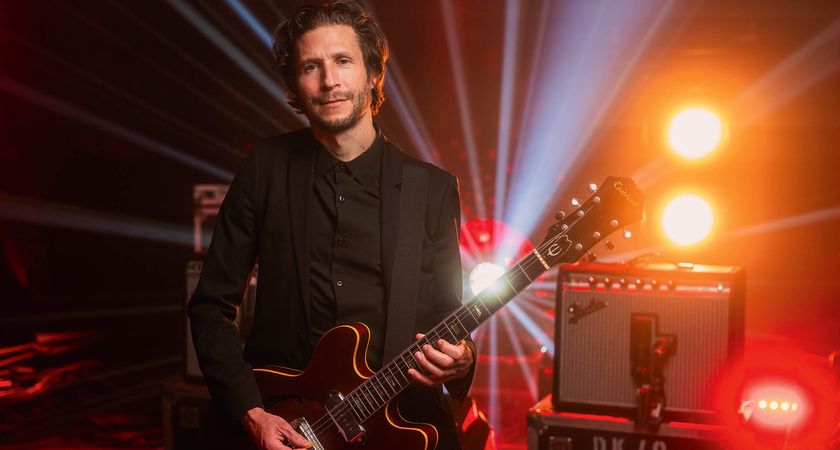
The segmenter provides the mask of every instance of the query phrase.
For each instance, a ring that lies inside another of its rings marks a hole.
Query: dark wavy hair
[[[298,39],[307,32],[322,26],[333,25],[347,25],[353,28],[357,36],[363,56],[368,77],[375,76],[376,81],[371,91],[371,114],[376,114],[384,101],[383,86],[386,64],[388,57],[388,46],[386,38],[376,22],[359,4],[351,0],[333,0],[317,5],[306,5],[299,8],[290,15],[282,20],[273,33],[272,42],[272,52],[275,64],[274,68],[280,75],[286,88],[296,92],[296,61],[297,57],[296,46]],[[299,109],[295,101],[290,99],[291,106]]]

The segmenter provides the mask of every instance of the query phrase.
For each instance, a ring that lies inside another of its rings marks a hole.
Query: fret
[[[456,313],[456,317],[462,317],[458,320],[463,325],[465,321],[469,319],[471,321],[471,325],[468,327],[464,326],[465,330],[469,330],[477,328],[481,323],[473,314],[471,304],[466,304],[461,307]]]
[[[410,383],[410,381],[406,373],[402,369],[398,367],[396,371],[396,372],[402,376],[406,383]],[[411,367],[407,364],[406,364],[404,359],[401,355],[400,357],[400,361],[402,362],[407,365],[405,366]]]
[[[365,416],[369,416],[372,414],[371,413],[363,402],[359,399],[357,395],[353,395],[353,400],[357,405],[359,409],[364,411]]]
[[[513,289],[515,293],[519,293],[507,277],[505,277],[505,280],[509,286]]]
[[[406,363],[407,367],[413,369],[418,370],[417,363],[415,359],[414,358],[413,354],[414,353],[409,350],[409,359],[407,360],[406,361],[405,357],[401,357],[401,358],[405,364]]]
[[[388,376],[383,373],[382,372],[381,377],[379,373],[373,377],[378,379],[380,386],[382,386],[383,391],[386,395],[387,399],[386,398],[385,402],[389,401],[392,396],[392,394],[388,389],[389,384],[387,383],[387,379],[384,379]]]
[[[394,392],[394,395],[396,395],[402,387],[395,377],[394,374],[394,370],[393,366],[389,364],[390,365],[386,366],[388,373],[386,376],[386,379]]]
[[[441,340],[447,341],[446,340],[442,334],[441,336],[440,326],[437,326],[429,332],[435,336],[433,347],[438,350],[440,350],[438,342]]]
[[[362,421],[366,418],[355,408],[354,403],[355,399],[351,399],[349,395],[348,397],[345,397],[345,402],[349,407],[349,408],[355,417],[355,419],[359,421]]]
[[[486,318],[492,314],[485,304],[480,300],[482,299],[477,297],[473,307],[476,312],[481,319],[479,323],[483,322]],[[485,313],[481,313],[481,308],[478,306],[484,306]]]
[[[533,282],[533,280],[528,274],[522,266],[521,263],[516,264],[516,265],[526,277],[529,281],[530,282],[528,283]]]
[[[360,387],[360,392],[362,392],[367,400],[371,410],[375,412],[378,408],[375,407],[376,404],[373,399],[368,389],[366,389],[364,384],[363,383]]]
[[[369,383],[364,383],[368,385],[368,390],[371,391],[377,395],[372,397],[376,400],[376,396],[380,398],[379,399],[375,405],[377,410],[382,404],[386,402],[384,398],[382,395],[378,390],[373,382]],[[371,378],[376,378],[375,376]]]
[[[445,326],[445,328],[451,337],[453,339],[449,342],[454,344],[458,342],[460,340],[456,334],[452,329],[448,323],[445,322],[441,325]]]
[[[465,336],[469,334],[470,330],[466,328],[461,320],[459,319],[457,315],[452,316],[460,327],[460,331],[458,334],[460,337],[461,335]],[[451,326],[455,327],[453,322]]]
[[[499,301],[499,309],[505,305],[505,302],[499,295],[494,293],[494,297]],[[498,312],[498,309],[497,310]]]
[[[469,314],[470,319],[471,318],[478,323],[480,323],[479,319],[478,319],[481,315],[480,311],[476,312],[478,313],[478,317],[474,314],[473,306],[471,302],[461,307]]]

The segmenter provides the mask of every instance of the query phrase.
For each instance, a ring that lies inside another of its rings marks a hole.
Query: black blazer
[[[308,316],[309,312],[309,267],[308,206],[313,180],[315,141],[309,128],[259,141],[244,161],[230,187],[219,213],[212,241],[204,261],[201,277],[188,306],[192,334],[200,366],[213,397],[229,418],[238,420],[248,409],[262,405],[251,367],[272,364],[303,369],[310,357]],[[459,246],[460,207],[457,180],[453,175],[434,166],[411,158],[386,139],[383,151],[381,187],[382,256],[387,308],[387,325],[383,360],[385,364],[414,341],[414,333],[427,331],[460,305],[462,282]],[[253,327],[243,354],[238,333],[232,322],[242,298],[246,283],[257,259],[260,265]],[[468,376],[447,384],[447,389],[457,397],[465,397],[473,375],[472,369]]]

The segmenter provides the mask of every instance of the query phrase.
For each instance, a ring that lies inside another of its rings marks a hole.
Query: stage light
[[[698,243],[708,236],[711,231],[714,219],[714,215],[711,206],[702,198],[693,194],[686,194],[675,197],[667,204],[662,213],[662,225],[664,233],[670,240],[679,245],[690,245]]]
[[[708,154],[718,146],[723,136],[723,125],[721,119],[710,110],[702,108],[689,108],[678,113],[670,122],[668,133],[668,141],[672,149],[681,156],[690,159],[698,159]]]
[[[790,380],[767,380],[752,385],[745,390],[744,405],[753,405],[749,414],[742,413],[747,421],[756,428],[771,431],[786,430],[796,427],[803,422],[806,412],[804,407],[801,411],[799,405],[807,401],[803,387]]]
[[[476,295],[494,283],[505,271],[503,267],[496,264],[485,262],[481,262],[471,272],[469,276],[469,285],[474,295]]]

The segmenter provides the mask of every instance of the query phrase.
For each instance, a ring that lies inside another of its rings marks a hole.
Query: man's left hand
[[[408,374],[415,380],[422,384],[429,386],[438,386],[447,381],[465,376],[473,363],[474,357],[471,348],[463,340],[456,345],[451,344],[442,339],[437,342],[437,349],[428,344],[423,345],[422,352],[418,351],[414,353],[415,360],[425,373],[419,371],[415,369],[409,369]],[[424,334],[416,334],[416,339],[424,338]]]

